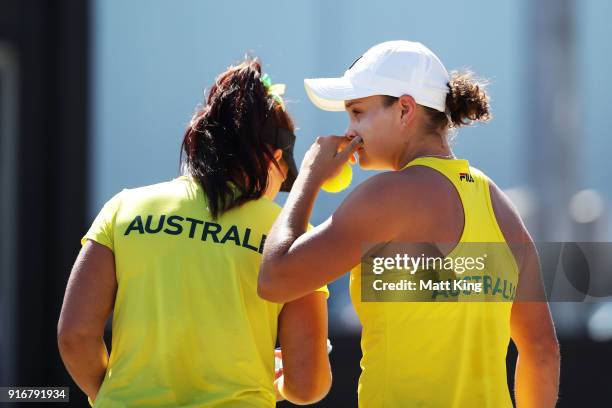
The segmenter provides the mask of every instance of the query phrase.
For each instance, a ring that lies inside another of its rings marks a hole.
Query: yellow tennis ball
[[[329,193],[337,193],[347,188],[350,184],[352,180],[353,173],[352,168],[348,163],[345,163],[342,168],[340,172],[337,176],[326,181],[322,186],[323,190]]]

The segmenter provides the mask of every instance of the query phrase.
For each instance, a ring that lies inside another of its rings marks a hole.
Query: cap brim
[[[306,92],[308,96],[315,106],[323,110],[330,111],[345,111],[345,101],[362,97],[368,95],[358,95],[355,89],[349,80],[343,76],[339,78],[328,78],[304,79],[304,84]]]

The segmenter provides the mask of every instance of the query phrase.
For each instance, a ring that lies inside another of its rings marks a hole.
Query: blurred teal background
[[[483,0],[422,2],[393,0],[378,3],[366,1],[282,1],[252,2],[243,0],[226,3],[182,0],[178,3],[159,0],[140,1],[98,0],[93,2],[92,95],[92,187],[91,216],[118,190],[168,179],[177,175],[179,147],[184,128],[197,104],[202,102],[205,89],[211,85],[216,75],[247,53],[259,57],[274,81],[287,83],[288,109],[299,127],[296,154],[298,162],[317,135],[343,134],[347,123],[346,114],[318,111],[307,98],[302,82],[305,77],[340,76],[355,59],[373,45],[386,40],[405,39],[423,42],[437,54],[449,70],[468,68],[489,80],[494,118],[491,123],[461,130],[454,144],[456,153],[484,171],[504,189],[528,185],[528,151],[532,143],[527,127],[528,85],[529,33],[528,16],[534,3],[526,0],[490,1]],[[612,109],[609,74],[612,70],[612,47],[607,19],[612,12],[612,3],[606,0],[587,0],[574,3],[577,101],[578,112],[567,113],[580,117],[578,189],[596,189],[608,202],[612,199],[611,170],[608,157],[612,144],[606,119]],[[314,224],[323,221],[346,195],[321,194],[313,215]],[[358,170],[353,187],[371,174]]]

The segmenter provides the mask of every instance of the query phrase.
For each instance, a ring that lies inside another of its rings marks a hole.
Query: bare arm
[[[515,397],[517,408],[544,407],[554,407],[557,400],[560,364],[560,356],[558,343],[545,295],[544,286],[541,278],[539,261],[536,248],[518,213],[509,199],[494,183],[490,182],[491,197],[495,212],[507,242],[512,248],[519,267],[519,279],[516,297],[512,307],[510,323],[511,327],[511,336],[519,352],[515,374]]]
[[[278,392],[286,399],[295,404],[301,405],[315,403],[326,396],[331,386],[331,373],[327,350],[327,306],[324,292],[314,292],[299,299],[285,304],[279,317],[279,338],[282,350],[283,370],[283,375],[275,381],[275,386]]]
[[[306,233],[306,228],[316,196],[325,178],[317,175],[315,169],[309,167],[309,155],[321,153],[317,150],[336,150],[336,140],[331,137],[316,142],[306,156],[298,177],[285,205],[267,237],[258,284],[258,294],[267,300],[282,303],[296,299],[336,279],[359,263],[363,251],[368,250],[367,245],[391,240],[401,228],[393,216],[403,211],[410,211],[414,202],[400,203],[396,197],[398,175],[386,173],[372,177],[355,189],[328,220]],[[347,159],[342,157],[337,165],[342,165]],[[410,181],[404,177],[404,185]]]
[[[527,248],[523,265],[521,269],[517,293],[517,299],[513,305],[511,315],[511,335],[518,351],[518,357],[515,374],[515,397],[517,408],[546,407],[555,407],[558,395],[560,360],[559,347],[548,305],[544,297],[544,292],[539,271],[539,263],[536,250],[531,241]]]
[[[68,283],[58,324],[58,344],[60,353],[66,367],[75,382],[91,400],[95,399],[104,378],[108,363],[108,353],[103,338],[105,324],[113,309],[117,287],[113,252],[106,247],[89,239],[82,248],[73,267]]]

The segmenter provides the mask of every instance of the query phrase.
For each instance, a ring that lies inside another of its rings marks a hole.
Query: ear
[[[275,149],[273,155],[274,155],[274,159],[278,162],[281,160],[283,151],[280,149]]]
[[[273,150],[273,156],[275,160],[279,165],[280,167],[280,162],[282,158],[283,150],[278,148]],[[270,168],[272,168],[272,167],[276,168],[276,165],[271,161],[269,164]]]
[[[401,124],[406,125],[410,123],[414,117],[416,112],[416,102],[412,96],[408,95],[402,95],[398,101],[398,105],[401,111]]]

